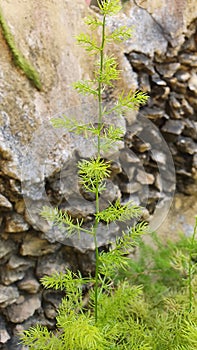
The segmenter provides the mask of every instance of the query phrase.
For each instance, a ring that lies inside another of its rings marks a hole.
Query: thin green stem
[[[192,267],[193,263],[192,262],[193,252],[194,242],[197,232],[197,216],[196,219],[193,234],[192,234],[190,247],[189,254],[189,264],[188,275],[189,293],[189,312],[193,311],[192,310],[193,298],[192,279],[192,275],[193,275],[192,271]]]
[[[94,227],[94,236],[95,254],[95,280],[94,297],[95,301],[94,305],[95,319],[95,324],[97,323],[98,319],[98,296],[99,278],[99,252],[98,247],[97,236],[98,220],[96,219]],[[97,188],[96,197],[96,213],[99,209],[99,193]]]
[[[103,115],[102,98],[102,91],[103,85],[102,81],[103,69],[104,56],[105,38],[105,27],[106,17],[104,14],[102,24],[102,36],[100,50],[100,67],[99,71],[98,92],[98,126],[97,147],[97,157],[100,157],[101,149],[101,139],[102,119]],[[99,255],[97,237],[98,219],[96,219],[94,227],[94,233],[95,255],[95,290],[94,288],[95,296],[94,294],[95,300],[95,307],[94,305],[95,311],[95,324],[97,323],[98,319],[98,297],[99,275]],[[97,183],[96,188],[96,214],[99,213],[99,183]]]
[[[99,256],[98,247],[97,245],[95,249],[96,255],[96,260],[95,277],[95,295],[94,293],[95,301],[94,309],[95,315],[95,324],[97,324],[98,318],[98,286],[99,282],[98,277],[98,262]],[[96,236],[95,234],[94,238],[95,236],[95,246],[96,244],[96,240],[97,242]]]
[[[101,141],[101,137],[102,119],[103,114],[102,103],[102,91],[103,85],[102,81],[103,69],[104,55],[105,37],[105,27],[106,17],[104,14],[103,18],[102,27],[102,37],[100,51],[100,66],[99,73],[98,92],[98,106],[99,110],[98,121],[98,128],[99,132],[97,140],[98,140],[98,150],[97,148],[98,155],[100,158],[100,154],[101,144],[100,146]]]

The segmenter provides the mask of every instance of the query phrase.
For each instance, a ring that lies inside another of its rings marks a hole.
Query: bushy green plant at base
[[[182,349],[193,350],[197,348],[197,297],[195,293],[197,285],[196,260],[197,254],[197,242],[194,238],[197,232],[197,218],[193,236],[188,238],[183,236],[176,242],[168,241],[166,246],[159,240],[158,236],[154,235],[155,248],[142,242],[139,245],[138,259],[130,259],[127,270],[123,269],[116,270],[115,287],[107,292],[100,294],[98,306],[99,319],[96,328],[90,310],[76,317],[75,311],[70,314],[68,308],[68,300],[63,299],[58,313],[57,322],[59,333],[49,333],[46,328],[38,326],[25,332],[25,343],[30,345],[30,349],[83,349],[127,349],[178,350]],[[79,281],[75,280],[75,298],[71,297],[70,291],[67,280],[72,280],[71,275],[78,277],[68,270],[67,275],[55,275],[47,279],[47,286],[63,289],[67,285],[67,295],[76,300],[76,306],[83,302],[82,292],[79,282],[82,276],[78,275]],[[91,334],[92,330],[94,334],[95,346],[93,339],[86,339],[92,346],[82,344],[76,347],[76,337],[80,343],[80,338]],[[193,294],[191,303],[190,299],[189,285],[190,261],[192,268],[192,286]],[[75,337],[75,347],[67,341],[73,337]],[[94,296],[94,292],[90,290],[90,306]],[[190,301],[192,306],[190,309]]]
[[[119,77],[115,56],[106,56],[105,47],[113,41],[119,42],[130,37],[130,30],[124,27],[119,27],[112,33],[106,33],[106,17],[114,15],[121,9],[119,0],[99,0],[100,16],[89,16],[85,21],[94,31],[99,29],[101,33],[101,39],[99,43],[94,35],[90,36],[84,34],[78,35],[78,43],[85,47],[88,52],[97,56],[98,60],[95,65],[94,80],[76,82],[75,88],[85,95],[92,95],[98,100],[98,121],[96,127],[91,121],[87,124],[77,122],[66,117],[53,120],[53,126],[58,127],[65,127],[71,132],[84,135],[84,137],[96,137],[97,151],[94,158],[81,160],[78,164],[79,185],[86,191],[94,194],[95,200],[95,212],[93,225],[89,227],[84,226],[83,220],[75,220],[65,212],[61,212],[57,209],[44,208],[41,215],[54,223],[53,224],[64,230],[67,236],[77,233],[82,235],[84,231],[93,237],[95,248],[95,276],[83,277],[80,272],[76,273],[68,269],[63,273],[57,273],[42,278],[43,287],[65,290],[66,294],[58,310],[56,331],[52,332],[45,327],[38,325],[23,332],[21,337],[23,344],[27,345],[30,350],[104,350],[116,349],[143,350],[163,350],[194,349],[197,344],[195,329],[196,315],[196,300],[193,294],[193,284],[195,277],[193,260],[196,225],[190,246],[187,269],[189,283],[173,296],[169,295],[159,308],[146,295],[143,290],[143,285],[135,284],[130,272],[132,264],[128,256],[133,246],[137,244],[139,237],[148,231],[147,223],[142,222],[127,228],[115,242],[110,242],[110,249],[106,252],[99,252],[97,231],[100,221],[108,226],[111,222],[118,221],[126,222],[132,218],[140,219],[141,209],[131,202],[123,203],[119,199],[114,203],[110,203],[106,209],[100,210],[100,196],[105,189],[105,181],[110,175],[110,161],[106,161],[104,157],[105,150],[121,139],[124,131],[110,124],[110,115],[113,111],[121,115],[126,109],[136,108],[147,101],[146,93],[138,92],[121,93],[115,105],[109,108],[103,106],[102,95],[106,86],[112,86]],[[88,303],[84,303],[83,286],[89,286],[88,297]],[[104,116],[109,118],[109,123],[105,126]],[[178,254],[174,262],[180,265]]]
[[[148,235],[151,239],[151,243],[147,244],[144,240],[140,240],[138,244],[138,253],[136,258],[129,261],[129,269],[126,270],[120,269],[118,273],[114,277],[115,281],[119,281],[127,279],[132,280],[132,284],[143,285],[143,289],[146,296],[149,300],[154,300],[157,305],[160,299],[164,297],[170,291],[175,292],[185,286],[187,282],[189,266],[188,262],[191,243],[191,239],[182,234],[177,241],[168,240],[168,241],[164,243],[157,233],[154,232]],[[193,244],[193,249],[196,259],[197,261],[197,240],[195,240]],[[178,267],[173,269],[173,266]],[[180,266],[180,271],[178,268]]]

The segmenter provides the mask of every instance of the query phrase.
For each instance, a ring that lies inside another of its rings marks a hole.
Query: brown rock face
[[[26,78],[13,64],[8,49],[2,36],[0,41],[1,51],[1,69],[4,75],[1,85],[1,125],[9,124],[12,134],[16,136],[18,141],[27,142],[31,139],[32,134],[44,119],[62,111],[70,105],[78,104],[78,96],[73,91],[71,87],[71,83],[81,78],[82,71],[80,67],[85,66],[79,47],[75,43],[75,37],[83,28],[83,23],[82,19],[85,15],[85,8],[80,0],[75,0],[75,7],[69,2],[56,1],[52,3],[49,1],[40,2],[38,7],[36,0],[24,5],[23,1],[16,0],[14,8],[10,2],[2,1],[2,11],[6,20],[12,31],[16,44],[21,51],[35,67],[40,75],[43,87],[43,93],[38,93],[31,85]],[[75,69],[66,68],[64,67],[75,67]],[[7,93],[4,85],[6,81]],[[82,61],[78,59],[81,55]]]
[[[25,300],[24,298],[18,299],[18,300],[17,304],[14,304],[10,306],[7,310],[9,318],[10,318],[11,322],[16,323],[21,323],[25,320],[32,316],[36,310],[40,308],[41,304],[40,298],[37,296],[32,296]]]

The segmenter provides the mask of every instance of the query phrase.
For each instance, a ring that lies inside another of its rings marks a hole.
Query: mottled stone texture
[[[45,205],[59,206],[70,213],[74,218],[83,218],[86,226],[92,223],[94,211],[94,198],[80,188],[77,178],[77,161],[82,157],[89,157],[94,154],[94,146],[92,142],[79,136],[75,137],[64,130],[54,130],[49,121],[52,116],[66,114],[79,120],[96,122],[96,105],[93,100],[81,99],[72,88],[72,83],[78,79],[91,79],[94,57],[87,57],[75,43],[75,36],[82,31],[87,31],[83,23],[83,18],[90,12],[94,13],[83,0],[26,1],[18,0],[13,1],[1,0],[2,12],[19,48],[23,54],[36,68],[41,78],[43,89],[40,93],[35,89],[23,74],[13,63],[8,48],[0,30],[0,236],[0,349],[24,349],[18,342],[17,332],[38,322],[52,329],[56,326],[54,318],[62,295],[56,292],[43,290],[39,281],[44,275],[70,268],[74,270],[80,269],[84,275],[94,270],[94,260],[93,243],[90,238],[84,235],[81,243],[77,237],[71,240],[40,217],[40,209]],[[121,126],[125,132],[124,142],[120,142],[116,149],[106,154],[106,158],[112,158],[110,178],[107,182],[107,191],[101,198],[101,207],[106,208],[109,199],[112,202],[119,198],[122,202],[131,199],[145,207],[144,218],[152,220],[156,226],[162,218],[163,207],[168,211],[174,191],[175,184],[173,162],[177,179],[177,190],[182,193],[175,201],[175,209],[172,215],[178,215],[180,222],[186,214],[183,229],[191,231],[191,221],[186,221],[191,215],[192,202],[196,195],[197,163],[197,13],[196,0],[149,0],[124,1],[123,11],[115,19],[111,18],[107,21],[109,32],[121,24],[133,27],[133,38],[123,45],[110,47],[110,51],[118,56],[122,79],[113,91],[107,89],[103,95],[105,104],[112,103],[120,90],[141,89],[148,92],[150,98],[147,105],[138,112],[129,113],[117,120],[115,114],[109,121]],[[105,245],[107,237],[115,237],[119,230],[119,226],[114,224],[106,228],[102,223],[99,227],[99,246]],[[189,195],[188,208],[184,206],[185,194]]]

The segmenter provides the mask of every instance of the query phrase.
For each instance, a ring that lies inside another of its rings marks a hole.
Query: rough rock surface
[[[43,291],[39,280],[44,275],[70,268],[75,271],[79,269],[85,274],[94,271],[94,246],[89,236],[80,241],[76,237],[71,240],[40,217],[40,209],[45,205],[58,206],[67,211],[75,218],[83,218],[87,226],[91,223],[94,212],[94,198],[89,194],[83,192],[78,184],[76,163],[80,158],[89,157],[95,152],[93,144],[79,136],[75,137],[64,130],[54,130],[49,121],[52,116],[64,115],[86,121],[91,117],[94,123],[97,109],[94,101],[80,98],[70,85],[78,79],[90,79],[93,65],[93,58],[88,58],[75,43],[75,35],[87,30],[84,26],[83,19],[90,10],[82,0],[39,1],[39,7],[36,0],[28,1],[16,0],[14,7],[11,1],[1,0],[2,11],[17,44],[23,54],[36,68],[42,80],[43,89],[40,93],[34,88],[22,73],[13,63],[8,48],[0,30],[0,247],[0,346],[3,350],[24,349],[18,342],[18,331],[29,327],[37,322],[54,329],[56,310],[62,295],[55,292]],[[121,14],[107,21],[109,31],[121,24],[133,27],[133,38],[120,47],[111,48],[117,54],[123,78],[114,91],[106,91],[104,97],[106,104],[113,100],[121,89],[142,89],[150,95],[149,103],[138,112],[133,112],[118,120],[113,115],[110,122],[118,123],[125,131],[125,138],[112,153],[105,156],[113,160],[111,167],[112,174],[107,183],[107,191],[101,198],[102,209],[106,207],[108,199],[112,202],[118,198],[123,202],[131,199],[145,207],[144,218],[149,219],[153,227],[158,227],[169,211],[175,188],[175,172],[177,181],[177,190],[182,193],[175,198],[175,207],[171,215],[178,215],[178,222],[186,233],[191,230],[191,221],[187,219],[194,213],[189,211],[196,197],[197,163],[197,13],[196,0],[126,1]],[[116,225],[109,225],[108,232],[102,223],[99,228],[99,246],[106,244],[106,235],[115,237],[120,228]],[[184,206],[185,194],[189,197],[187,207]]]

